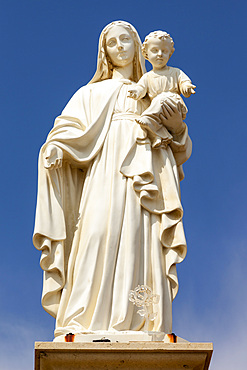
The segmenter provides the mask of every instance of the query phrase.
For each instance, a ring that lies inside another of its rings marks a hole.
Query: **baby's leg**
[[[165,147],[171,142],[172,136],[163,124],[160,115],[162,112],[162,105],[160,95],[159,95],[153,99],[150,105],[142,114],[136,121],[147,131],[152,143],[152,147],[159,147],[162,143]]]
[[[137,122],[153,132],[157,132],[158,131],[164,127],[160,118],[160,114],[162,113],[162,109],[161,94],[158,94],[152,101],[149,107],[142,113],[141,117],[137,119]]]

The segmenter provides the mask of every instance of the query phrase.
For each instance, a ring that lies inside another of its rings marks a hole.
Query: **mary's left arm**
[[[181,114],[174,103],[171,99],[168,99],[162,103],[162,111],[160,115],[162,122],[165,126],[170,132],[173,136],[173,140],[170,144],[170,148],[171,148],[177,165],[180,181],[184,178],[184,172],[183,174],[182,164],[188,160],[191,155],[192,151],[192,143],[190,138],[188,134],[188,129],[187,125],[183,122]]]

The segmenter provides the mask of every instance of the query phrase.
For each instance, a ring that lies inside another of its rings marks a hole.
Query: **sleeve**
[[[140,99],[144,97],[145,97],[146,93],[147,95],[148,89],[148,82],[147,73],[145,73],[138,82],[135,87],[137,90],[139,94],[140,92]]]
[[[41,149],[39,159],[38,191],[33,242],[35,247],[42,252],[40,264],[44,272],[42,299],[42,304],[45,310],[54,317],[56,317],[60,301],[62,290],[66,282],[66,270],[74,231],[78,220],[80,200],[83,188],[85,173],[82,169],[90,163],[102,146],[109,127],[116,98],[121,84],[107,81],[83,87],[72,97],[60,116],[56,120],[53,128],[49,134],[46,142]],[[55,144],[63,150],[64,156],[63,167],[49,170],[44,167],[44,150],[49,143]]]
[[[180,90],[181,88],[181,86],[185,83],[192,83],[191,80],[182,70],[178,69],[178,83]]]

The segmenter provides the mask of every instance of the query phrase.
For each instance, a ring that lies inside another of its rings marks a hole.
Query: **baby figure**
[[[190,95],[195,93],[194,87],[190,79],[184,72],[177,68],[167,66],[167,63],[174,51],[174,41],[168,33],[161,31],[153,31],[146,37],[142,46],[142,52],[145,58],[152,64],[153,68],[150,72],[145,73],[134,88],[129,90],[129,97],[138,100],[143,98],[147,93],[151,100],[151,104],[143,113],[140,118],[136,120],[141,126],[149,132],[149,136],[152,142],[154,148],[159,147],[162,143],[165,147],[171,142],[172,136],[162,123],[161,111],[162,101],[170,99],[177,104],[177,108],[181,113],[183,121],[188,110],[180,95],[182,93],[185,97],[189,97]]]

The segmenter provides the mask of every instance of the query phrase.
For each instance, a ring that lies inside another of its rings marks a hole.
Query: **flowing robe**
[[[37,208],[34,235],[34,246],[42,251],[41,266],[44,271],[44,281],[42,297],[42,304],[45,310],[56,318],[55,336],[71,332],[76,333],[104,330],[143,330],[144,321],[128,298],[130,290],[135,288],[139,284],[147,284],[161,300],[151,309],[158,314],[149,329],[169,333],[172,329],[172,302],[178,290],[176,263],[180,263],[186,255],[186,244],[182,222],[183,211],[180,201],[179,181],[183,176],[181,165],[187,160],[191,152],[191,142],[188,136],[187,128],[166,148],[152,149],[150,141],[135,119],[145,108],[142,102],[137,102],[127,97],[127,92],[130,87],[129,81],[107,80],[83,87],[73,96],[62,113],[56,120],[54,126],[40,152]],[[64,156],[62,168],[49,170],[44,168],[44,153],[46,148],[51,142],[63,150]]]

